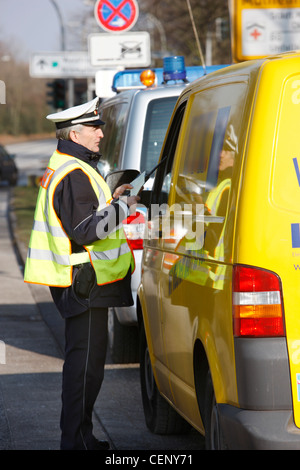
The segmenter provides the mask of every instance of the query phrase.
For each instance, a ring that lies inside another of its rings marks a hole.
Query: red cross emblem
[[[257,40],[259,37],[260,35],[261,37],[261,33],[255,28],[253,32],[250,33],[250,35],[255,39],[253,40]]]

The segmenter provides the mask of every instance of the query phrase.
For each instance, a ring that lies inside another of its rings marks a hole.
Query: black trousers
[[[65,319],[65,359],[63,369],[62,392],[61,433],[61,450],[88,450],[93,449],[94,438],[92,432],[92,417],[93,407],[100,390],[104,375],[104,369],[107,346],[107,328],[108,308],[92,308],[82,314]]]

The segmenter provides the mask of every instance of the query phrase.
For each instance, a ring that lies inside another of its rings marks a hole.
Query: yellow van
[[[138,314],[141,331],[141,385],[145,419],[150,431],[157,433],[169,433],[181,431],[187,422],[204,435],[207,449],[300,449],[300,53],[295,52],[234,65],[195,81],[182,92],[175,107],[162,149],[160,166],[156,173],[149,210],[148,231],[144,244],[141,282],[138,294]]]

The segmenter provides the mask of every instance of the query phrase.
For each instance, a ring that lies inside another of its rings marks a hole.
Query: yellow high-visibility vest
[[[216,215],[224,191],[229,191],[231,186],[231,179],[227,178],[220,183],[217,187],[212,190],[206,202],[207,206],[211,211],[212,215]],[[213,281],[212,287],[218,290],[222,290],[224,286],[224,282],[226,273],[226,265],[219,264],[218,262],[215,272],[211,271],[210,276]],[[217,244],[215,248],[214,255],[215,259],[220,262],[224,262],[224,230],[225,222],[224,220],[221,233]]]
[[[50,286],[69,287],[72,283],[72,266],[91,261],[96,274],[97,285],[101,285],[114,282],[125,277],[130,267],[134,271],[134,257],[126,238],[122,225],[116,228],[104,239],[97,239],[94,243],[84,246],[85,251],[81,253],[72,253],[71,243],[54,209],[53,202],[55,189],[62,179],[70,172],[76,169],[82,170],[89,178],[92,187],[98,199],[98,211],[107,206],[112,200],[110,189],[99,173],[88,164],[74,157],[55,151],[50,160],[42,180],[38,196],[34,218],[34,222],[29,244],[25,268],[24,278],[25,282],[41,284]]]

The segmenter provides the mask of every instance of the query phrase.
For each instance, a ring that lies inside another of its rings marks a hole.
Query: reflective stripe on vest
[[[56,151],[51,158],[40,188],[25,268],[24,280],[28,282],[65,287],[72,284],[72,266],[91,261],[95,270],[98,285],[114,282],[125,277],[130,266],[134,270],[134,259],[126,239],[123,228],[116,228],[104,240],[96,240],[93,244],[83,246],[87,250],[82,253],[72,253],[70,241],[61,224],[55,212],[53,205],[53,198],[56,187],[67,174],[75,169],[81,169],[88,177],[98,200],[98,210],[103,209],[111,200],[111,193],[103,178],[88,164],[68,155],[61,154]]]

